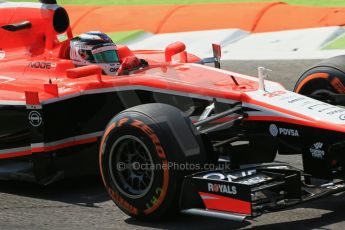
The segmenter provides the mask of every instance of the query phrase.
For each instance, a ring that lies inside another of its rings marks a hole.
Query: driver
[[[116,76],[118,70],[120,66],[120,61],[116,45],[109,36],[101,32],[97,31],[91,31],[80,35],[72,39],[70,43],[70,57],[73,63],[77,66],[84,66],[88,65],[93,64],[99,65],[103,70],[106,75]]]

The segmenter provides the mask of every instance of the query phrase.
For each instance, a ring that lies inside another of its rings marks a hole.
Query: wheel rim
[[[154,178],[153,160],[147,147],[141,140],[134,136],[130,135],[126,135],[117,139],[115,143],[112,145],[110,153],[109,166],[111,177],[117,189],[124,195],[128,197],[133,199],[137,199],[142,197],[146,195],[149,191],[152,185]]]

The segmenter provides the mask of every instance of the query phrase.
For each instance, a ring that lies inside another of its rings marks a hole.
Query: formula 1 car
[[[25,180],[48,184],[68,176],[100,172],[106,188],[112,200],[128,215],[147,220],[163,218],[177,211],[190,214],[209,216],[235,220],[242,220],[345,190],[344,174],[345,158],[343,151],[345,144],[345,109],[288,91],[278,83],[266,81],[264,68],[259,68],[259,78],[248,76],[211,67],[203,64],[213,62],[220,68],[220,46],[213,45],[214,57],[202,59],[185,52],[185,44],[178,42],[170,45],[163,51],[131,51],[125,46],[117,48],[122,63],[117,76],[103,76],[101,67],[94,65],[79,67],[74,66],[68,55],[69,41],[73,36],[66,10],[51,0],[40,3],[0,3],[0,178]],[[284,163],[273,162],[277,154],[302,154],[304,171]],[[145,60],[140,66],[133,67],[129,61],[134,57]],[[59,42],[60,34],[67,34],[67,41]]]

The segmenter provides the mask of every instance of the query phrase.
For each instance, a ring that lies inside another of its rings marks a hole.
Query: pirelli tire
[[[317,64],[309,69],[304,73],[302,75],[297,82],[293,90],[297,93],[315,98],[324,101],[328,103],[337,105],[337,103],[328,95],[335,94],[345,94],[345,55],[343,55],[330,58],[325,60]]]
[[[113,118],[108,125],[103,136],[100,149],[100,166],[102,178],[106,188],[111,198],[122,211],[131,216],[143,220],[154,220],[174,216],[178,210],[180,192],[184,176],[199,170],[207,160],[206,149],[201,137],[187,116],[176,108],[168,105],[155,103],[142,105],[125,110]],[[138,167],[141,164],[144,168]]]

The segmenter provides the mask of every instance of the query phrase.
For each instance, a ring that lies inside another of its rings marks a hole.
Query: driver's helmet
[[[70,43],[70,57],[73,62],[76,66],[83,66],[87,65],[94,64],[98,65],[102,67],[103,71],[106,75],[111,75],[115,76],[120,64],[119,58],[116,45],[109,36],[101,32],[97,31],[91,31],[80,35],[72,39]]]

